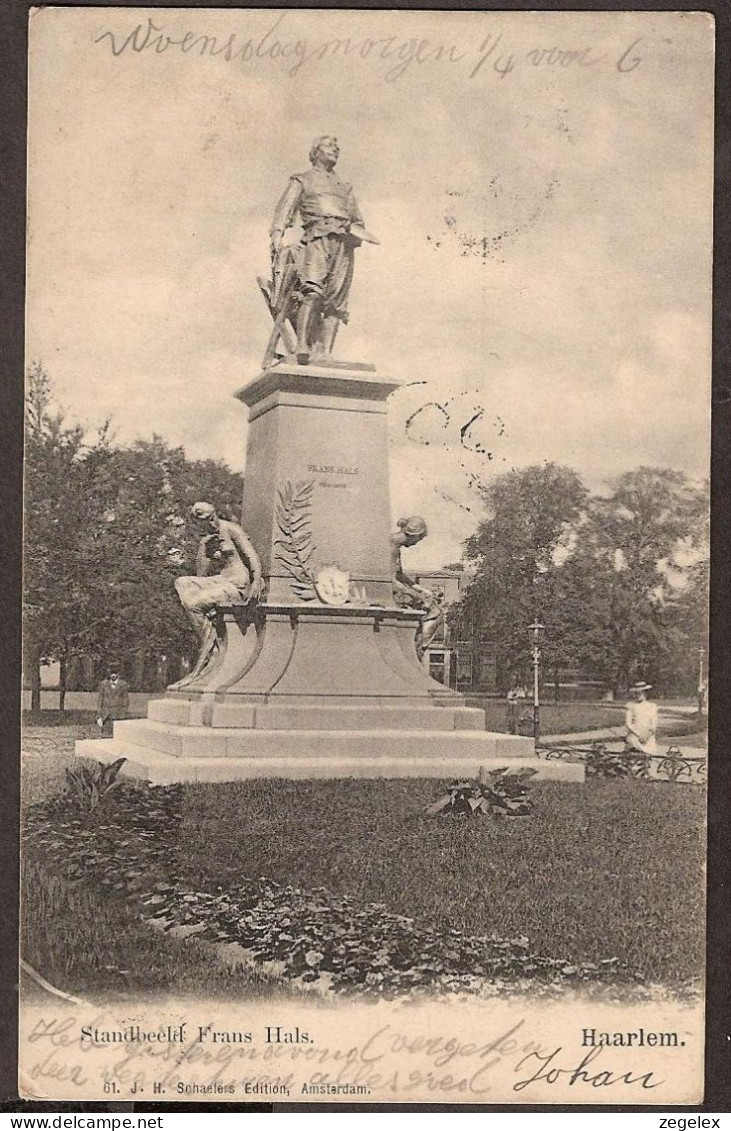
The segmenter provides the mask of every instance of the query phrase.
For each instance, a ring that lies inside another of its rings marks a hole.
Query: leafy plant
[[[478,781],[456,780],[449,785],[447,793],[425,810],[431,816],[447,813],[454,816],[470,816],[480,814],[506,816],[525,816],[532,811],[533,805],[527,790],[527,779],[535,775],[536,769],[528,769],[512,774],[506,766],[485,774],[481,769]]]
[[[610,778],[621,778],[641,776],[641,767],[636,766],[637,760],[622,752],[613,752],[600,743],[593,743],[584,758],[584,762],[587,776],[592,776]]]
[[[312,600],[316,598],[315,579],[309,564],[315,550],[310,523],[310,511],[314,486],[313,481],[303,481],[295,485],[289,482],[280,490],[276,514],[277,522],[281,535],[274,543],[278,547],[277,556],[291,580],[290,584],[296,596],[304,600]]]
[[[66,794],[75,806],[85,811],[94,810],[103,798],[120,784],[119,772],[126,759],[123,757],[110,764],[97,763],[83,765],[77,768],[66,768]]]
[[[528,979],[534,994],[552,993],[565,984],[683,984],[701,969],[700,901],[702,798],[698,790],[652,790],[631,780],[609,782],[598,791],[537,780],[531,794],[538,799],[528,839],[512,821],[433,821],[422,812],[435,791],[433,781],[274,781],[151,786],[124,780],[96,815],[86,815],[59,797],[30,806],[24,813],[25,860],[63,878],[71,896],[81,887],[117,916],[125,905],[140,927],[152,922],[165,943],[183,942],[196,952],[206,942],[222,948],[207,960],[212,974],[219,961],[256,962],[249,974],[286,981],[291,991],[310,983],[327,992],[384,997],[443,992],[504,992]],[[177,946],[152,977],[143,934],[112,952],[104,937],[98,949],[81,946],[81,925],[55,953],[74,956],[80,980],[54,983],[74,992],[96,985],[119,989],[121,973],[96,968],[101,961],[129,972],[130,985],[182,986],[183,953]],[[635,931],[636,905],[607,898],[604,879],[624,881],[653,920],[653,933]],[[24,955],[46,978],[44,907],[32,919],[38,949]],[[542,900],[546,861],[550,859],[555,891],[551,901]],[[617,828],[621,828],[626,850],[620,861],[613,851]],[[422,815],[403,820],[409,796]],[[186,988],[198,969],[192,959]],[[490,900],[475,898],[475,892],[490,891]]]

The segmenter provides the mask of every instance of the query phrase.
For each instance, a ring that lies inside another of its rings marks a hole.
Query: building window
[[[441,683],[446,684],[448,680],[448,670],[446,664],[446,657],[444,651],[437,651],[435,652],[429,652],[429,673],[431,677]]]

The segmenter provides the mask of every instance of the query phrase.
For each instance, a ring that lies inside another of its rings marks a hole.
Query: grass
[[[600,729],[617,729],[618,734],[624,733],[624,704],[569,703],[557,705],[546,701],[540,705],[540,725],[542,735],[560,735]],[[508,705],[503,701],[479,697],[468,697],[468,705],[482,708],[486,714],[486,729],[490,731],[505,732],[509,730]],[[699,728],[695,717],[680,715],[674,718],[661,718],[659,733],[664,736],[678,736]],[[525,720],[520,728],[523,733],[532,733],[532,704],[527,699],[518,712]]]
[[[21,956],[52,985],[79,996],[93,996],[96,992],[123,998],[169,991],[178,996],[203,996],[230,1000],[233,995],[252,997],[269,996],[278,987],[258,970],[241,964],[223,967],[212,963],[210,949],[194,939],[180,940],[153,930],[134,915],[122,899],[103,896],[88,885],[71,884],[35,862],[24,861],[22,880],[24,896],[21,903]]]
[[[23,727],[60,727],[88,725],[95,723],[96,715],[94,711],[83,709],[68,709],[63,712],[57,709],[44,708],[39,711],[23,710],[22,715]]]
[[[707,751],[708,740],[706,732],[690,732],[682,737],[682,749],[691,748],[695,750],[697,749],[699,753]]]
[[[437,781],[266,781],[182,787],[181,821],[151,820],[143,826],[158,845],[167,877],[195,891],[228,890],[262,875],[277,884],[347,896],[361,905],[377,903],[438,930],[457,929],[472,935],[529,936],[531,952],[580,964],[618,957],[646,981],[677,987],[702,971],[704,794],[696,787],[625,780],[591,780],[585,786],[546,782],[532,784],[535,813],[519,820],[426,818],[423,808],[438,797],[441,787]],[[47,979],[74,993],[91,987],[122,993],[174,987],[176,992],[271,993],[273,987],[247,969],[233,973],[218,969],[200,942],[160,936],[139,920],[124,900],[91,884],[91,858],[81,846],[85,883],[46,883],[28,871],[25,908],[27,958]],[[24,759],[24,806],[44,801],[60,791],[66,766],[73,764],[73,740],[86,732],[82,727],[27,732],[28,757]],[[113,868],[121,867],[120,853],[139,851],[136,832],[123,850],[113,841],[104,849]],[[41,871],[59,863],[64,851],[51,848]],[[108,819],[118,820],[113,794]],[[156,863],[148,877],[154,886]],[[96,824],[108,820],[100,810]],[[34,866],[27,852],[26,869]]]
[[[43,708],[39,711],[35,712],[28,709],[22,711],[22,724],[24,728],[31,727],[53,727],[51,728],[74,726],[95,726],[96,714],[95,709],[79,708],[68,708],[62,712],[56,708]],[[132,718],[145,716],[145,710],[130,710],[127,717]]]
[[[617,726],[622,720],[618,718],[616,711],[595,704],[579,703],[562,704],[558,705],[547,703],[540,706],[541,731],[545,734],[562,734]],[[509,728],[509,719],[507,703],[488,699],[473,699],[469,697],[468,706],[477,706],[486,711],[486,729],[490,731],[508,732]],[[519,707],[519,715],[526,719],[520,730],[532,733],[532,704],[527,700]]]
[[[93,722],[89,724],[69,726],[61,728],[25,728],[22,739],[22,751],[21,800],[23,808],[54,796],[64,787],[64,769],[74,764],[74,744],[77,739],[98,737],[98,729]]]
[[[176,873],[194,888],[227,887],[242,877],[266,876],[279,883],[349,895],[363,902],[383,902],[395,913],[474,934],[527,935],[535,952],[584,963],[619,957],[649,982],[676,983],[699,976],[702,966],[703,920],[703,793],[695,788],[633,781],[592,782],[585,786],[544,782],[532,787],[537,807],[532,817],[511,820],[426,818],[422,808],[436,797],[440,787],[435,781],[335,781],[307,782],[269,781],[186,788]]]

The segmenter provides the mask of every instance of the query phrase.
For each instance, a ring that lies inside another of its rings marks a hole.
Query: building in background
[[[509,674],[499,662],[497,645],[479,625],[460,619],[456,625],[449,626],[449,610],[463,595],[474,575],[469,568],[446,567],[412,572],[415,581],[439,598],[445,613],[444,629],[434,638],[421,661],[434,679],[458,690],[483,695],[502,696],[511,685]],[[613,698],[608,684],[589,671],[567,665],[549,673],[541,673],[541,696],[556,702],[605,700]],[[525,681],[529,683],[530,673],[526,668]]]
[[[444,629],[434,638],[421,661],[434,679],[459,690],[490,692],[496,692],[496,655],[494,645],[488,640],[473,639],[461,631],[456,637],[448,623],[448,610],[460,597],[472,578],[471,571],[451,567],[411,572],[417,584],[430,590],[440,601],[445,613]]]

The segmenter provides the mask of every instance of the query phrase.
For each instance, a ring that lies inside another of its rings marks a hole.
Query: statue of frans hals
[[[281,337],[288,355],[295,354],[298,364],[308,364],[311,359],[331,355],[339,325],[348,321],[348,298],[353,276],[354,250],[363,242],[379,243],[363,226],[363,220],[351,185],[339,178],[334,169],[340,154],[337,139],[326,135],[315,139],[310,150],[311,170],[292,176],[276,208],[271,227],[272,278],[270,282],[258,279],[275,323],[264,360],[265,368],[277,358],[276,349]],[[302,224],[302,235],[298,244],[287,245],[284,240],[285,232],[296,223]]]

